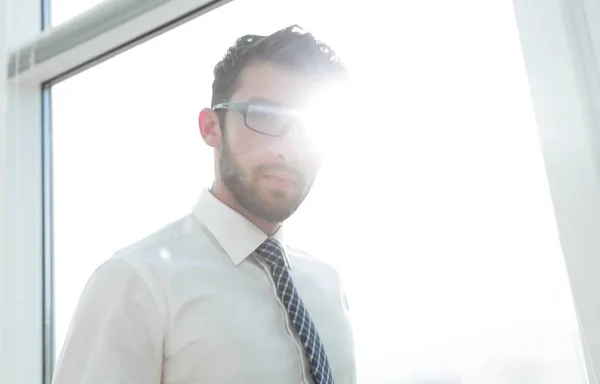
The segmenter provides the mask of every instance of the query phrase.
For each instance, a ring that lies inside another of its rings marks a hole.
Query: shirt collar
[[[239,264],[257,249],[268,237],[263,231],[237,212],[219,200],[208,190],[204,189],[199,200],[193,210],[194,215],[202,222],[216,239],[235,265]],[[272,237],[283,243],[283,230],[281,227]]]

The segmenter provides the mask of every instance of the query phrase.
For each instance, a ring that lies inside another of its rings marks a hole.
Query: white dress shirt
[[[255,256],[254,250],[268,238],[261,230],[205,190],[193,212],[143,240],[117,253],[94,272],[82,294],[54,373],[54,384],[80,383],[99,384],[229,384],[252,383],[263,384],[312,383],[308,362],[301,343],[279,299],[266,265]],[[343,292],[338,275],[331,267],[285,245],[293,281],[317,328],[326,351],[336,384],[356,383],[353,339]],[[284,243],[281,229],[274,237]]]

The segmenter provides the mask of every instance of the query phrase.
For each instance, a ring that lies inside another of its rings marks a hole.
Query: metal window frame
[[[54,28],[43,30],[49,21],[48,12],[42,12],[45,0],[0,0],[0,5],[5,6],[11,14],[0,12],[0,21],[6,21],[9,40],[13,45],[8,57],[0,56],[7,65],[6,79],[0,84],[7,95],[7,113],[4,120],[0,114],[0,214],[0,276],[1,286],[0,381],[4,383],[51,384],[54,361],[52,218],[52,157],[51,100],[50,89],[52,85],[228,2],[227,0],[108,0],[83,14]]]
[[[0,116],[0,162],[2,178],[0,182],[2,240],[0,244],[1,315],[0,381],[4,383],[40,383],[43,376],[42,348],[43,342],[43,301],[41,295],[43,291],[42,259],[43,255],[43,215],[42,202],[43,190],[42,169],[41,98],[40,85],[31,84],[27,85],[4,79],[5,85],[3,91],[4,114]],[[4,0],[2,5],[4,16],[0,23],[3,27],[0,33],[10,49],[39,34],[42,28],[42,3],[38,0]],[[6,56],[6,50],[0,54]]]
[[[106,0],[94,8],[64,23],[43,32],[11,53],[8,63],[8,78],[18,77],[22,83],[51,85],[112,57],[143,42],[216,8],[231,0]]]
[[[0,117],[0,381],[7,383],[33,384],[50,383],[53,359],[52,230],[52,167],[50,113],[50,86],[136,45],[221,5],[229,0],[109,0],[57,27],[44,30],[50,17],[42,11],[44,0],[0,0],[0,26],[6,21],[7,29],[0,28],[0,60],[7,63],[7,79],[0,79],[0,101],[6,93],[8,112]],[[587,365],[591,383],[599,384],[595,372],[600,372],[600,305],[596,305],[595,293],[600,291],[600,280],[594,277],[600,268],[600,237],[595,233],[600,227],[600,25],[600,4],[593,0],[513,0],[539,134],[561,242],[586,351]],[[3,34],[8,34],[10,55],[5,55]]]

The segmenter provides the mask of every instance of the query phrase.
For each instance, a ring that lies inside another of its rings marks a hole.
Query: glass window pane
[[[189,212],[203,187],[210,187],[213,172],[212,153],[201,140],[196,123],[198,111],[210,103],[213,67],[237,37],[248,33],[267,34],[291,24],[299,24],[331,45],[341,55],[350,71],[355,106],[333,155],[329,157],[309,198],[288,224],[287,232],[299,247],[339,268],[347,288],[355,332],[359,383],[423,383],[588,384],[575,311],[558,239],[512,8],[510,2],[447,1],[407,2],[370,1],[368,7],[339,0],[250,0],[232,2],[53,87],[55,244],[56,348],[60,349],[80,293],[93,270],[115,252]]]
[[[55,26],[64,22],[88,10],[101,3],[106,0],[50,0],[51,25]]]

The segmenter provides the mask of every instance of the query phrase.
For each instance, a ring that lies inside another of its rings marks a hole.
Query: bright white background
[[[55,242],[56,348],[60,348],[81,289],[95,268],[119,249],[188,212],[202,187],[211,185],[212,159],[209,150],[203,146],[196,127],[197,111],[209,104],[212,68],[235,38],[246,33],[267,33],[296,22],[333,46],[345,60],[352,73],[355,106],[347,109],[353,120],[327,164],[310,199],[288,226],[295,243],[339,268],[345,279],[355,326],[361,382],[376,383],[442,378],[446,384],[462,378],[462,383],[585,383],[585,371],[571,294],[559,245],[511,3],[464,0],[457,2],[430,1],[392,3],[376,0],[368,10],[336,0],[292,2],[288,1],[238,0],[53,87]],[[54,24],[78,13],[72,3],[54,0]]]

